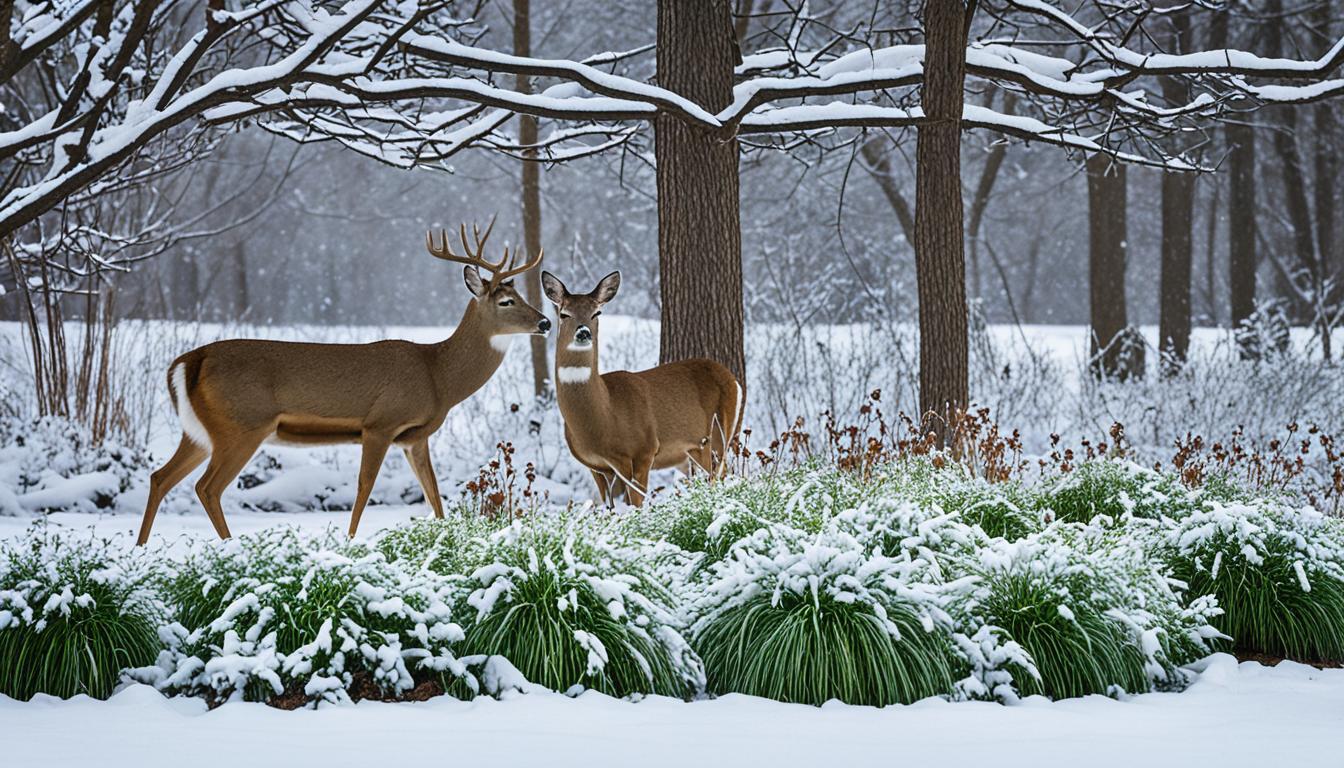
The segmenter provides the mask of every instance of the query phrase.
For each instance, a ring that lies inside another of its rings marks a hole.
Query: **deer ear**
[[[467,287],[472,294],[477,297],[483,296],[487,290],[486,286],[479,273],[478,269],[474,266],[466,266],[464,269],[464,280]]]
[[[557,305],[562,303],[568,292],[562,281],[547,271],[543,271],[541,276],[543,289],[545,294],[550,301]]]
[[[619,271],[614,271],[603,278],[599,282],[591,295],[596,300],[600,303],[604,304],[612,300],[616,295],[620,285],[620,275]]]

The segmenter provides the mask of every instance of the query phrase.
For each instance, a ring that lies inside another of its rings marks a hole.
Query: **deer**
[[[223,340],[202,346],[177,357],[168,368],[168,391],[183,431],[176,453],[151,476],[149,494],[137,544],[145,545],[163,497],[206,459],[210,461],[196,485],[196,493],[220,539],[230,538],[220,498],[264,441],[301,445],[352,443],[362,446],[357,492],[350,519],[349,536],[353,539],[387,451],[394,445],[401,447],[436,517],[444,517],[428,440],[442,426],[449,411],[483,386],[498,369],[514,336],[526,334],[547,335],[552,323],[521,297],[512,278],[540,265],[544,250],[520,265],[507,247],[498,262],[485,259],[484,249],[494,225],[493,219],[484,234],[473,224],[474,246],[468,243],[465,223],[460,227],[461,253],[454,252],[444,229],[437,244],[430,231],[425,242],[431,256],[464,265],[464,281],[472,297],[451,336],[431,345],[391,339],[365,344],[326,344],[244,339]]]
[[[698,468],[707,472],[712,483],[726,472],[729,446],[740,429],[744,402],[744,387],[726,367],[710,359],[697,358],[668,363],[642,371],[599,372],[599,320],[603,307],[615,298],[620,285],[620,272],[608,273],[588,294],[572,294],[554,274],[542,271],[542,283],[546,296],[555,306],[558,316],[555,367],[556,398],[563,418],[565,439],[574,458],[590,470],[603,504],[610,505],[622,494],[630,505],[640,507],[647,495],[650,470],[676,467],[689,476]]]

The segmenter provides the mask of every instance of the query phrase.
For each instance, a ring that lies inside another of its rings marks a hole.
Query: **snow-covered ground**
[[[95,766],[102,765],[263,767],[452,764],[456,765],[639,766],[864,766],[868,765],[1161,767],[1178,766],[1337,768],[1344,763],[1339,734],[1344,730],[1344,670],[1319,670],[1289,662],[1270,668],[1218,654],[1204,661],[1201,677],[1183,693],[1151,693],[1120,701],[1098,696],[1055,702],[1032,698],[1017,706],[932,700],[880,709],[833,704],[818,708],[738,695],[688,703],[656,696],[634,703],[589,692],[574,699],[541,691],[463,702],[443,697],[420,703],[372,703],[288,712],[252,703],[228,703],[210,712],[199,698],[167,699],[149,686],[130,685],[105,702],[81,698],[64,702],[41,696],[25,704],[0,696],[0,738],[7,766]]]

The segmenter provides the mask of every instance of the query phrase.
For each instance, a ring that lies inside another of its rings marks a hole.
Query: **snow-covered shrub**
[[[0,419],[0,487],[7,487],[22,509],[37,512],[67,511],[95,511],[112,507],[118,495],[130,488],[146,471],[147,458],[143,452],[112,438],[95,441],[87,428],[72,420],[54,417],[33,420],[18,418]]]
[[[352,697],[398,698],[422,684],[436,684],[455,692],[475,691],[479,687],[455,651],[464,634],[451,611],[459,596],[458,581],[427,571],[407,572],[389,563],[381,554],[339,542],[334,534],[314,539],[303,537],[291,528],[280,528],[200,548],[173,570],[164,587],[177,621],[162,631],[170,649],[161,654],[157,668],[138,671],[138,675],[168,693],[187,693],[221,701],[232,697],[268,701],[283,697],[291,702],[348,701]]]
[[[1218,482],[1202,489],[1187,489],[1176,476],[1157,472],[1129,461],[1106,459],[1099,459],[1083,463],[1073,471],[1063,475],[1049,487],[1041,502],[1053,518],[1062,521],[1086,524],[1101,515],[1115,522],[1128,517],[1153,519],[1181,517],[1201,508],[1205,500],[1228,498],[1232,491],[1230,486]]]
[[[1206,507],[1170,524],[1165,536],[1166,554],[1176,576],[1188,583],[1192,594],[1215,596],[1224,613],[1213,622],[1240,649],[1303,660],[1344,661],[1344,528],[1338,519],[1330,519],[1309,508],[1296,508],[1279,502],[1259,501],[1248,503],[1209,502]]]
[[[728,558],[715,563],[691,602],[694,644],[704,661],[710,692],[739,692],[786,701],[819,705],[832,698],[856,704],[883,705],[954,693],[954,682],[962,671],[954,651],[951,619],[943,609],[947,587],[925,581],[936,568],[918,558],[884,556],[865,547],[856,537],[833,524],[817,535],[776,525],[735,544]]]
[[[82,694],[102,699],[110,696],[125,669],[152,663],[160,647],[156,631],[162,611],[149,585],[147,570],[138,553],[126,554],[129,542],[71,538],[43,530],[0,547],[0,694],[25,700],[40,692],[64,698]]]
[[[658,579],[647,550],[636,542],[626,542],[598,522],[536,515],[517,520],[492,536],[480,552],[481,564],[469,575],[467,604],[473,612],[462,648],[473,654],[505,656],[529,680],[559,692],[584,687],[617,696],[651,693],[673,696],[690,696],[703,688],[703,669],[684,638],[676,618],[673,592]]]
[[[1147,558],[1142,547],[1113,541],[1102,532],[1059,523],[1046,532],[1017,542],[998,541],[980,552],[979,582],[954,608],[968,634],[986,629],[1021,646],[1033,664],[1029,667],[1010,657],[999,671],[1008,672],[1019,695],[1043,694],[1052,698],[1182,687],[1187,680],[1180,667],[1211,652],[1209,640],[1219,635],[1208,623],[1217,613],[1216,601],[1204,596],[1186,604],[1161,569]]]
[[[488,519],[482,516],[457,514],[458,510],[449,509],[443,519],[428,517],[417,518],[387,530],[375,542],[374,547],[389,560],[410,571],[427,570],[446,575],[466,573],[473,569],[482,556],[480,550],[488,536],[497,526],[492,527]]]
[[[643,515],[641,519],[660,521],[661,533],[668,542],[688,552],[705,554],[702,562],[712,562],[725,556],[733,543],[764,527],[779,523],[815,532],[832,511],[859,496],[859,488],[848,476],[833,469],[816,466],[805,466],[786,471],[748,478],[730,477],[720,482],[698,481]],[[639,531],[647,536],[656,531]]]

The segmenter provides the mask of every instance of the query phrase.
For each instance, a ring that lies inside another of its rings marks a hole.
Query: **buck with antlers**
[[[545,294],[556,306],[559,318],[555,372],[558,403],[564,419],[566,440],[574,456],[591,471],[604,504],[623,493],[629,503],[639,507],[647,494],[649,473],[653,469],[677,467],[689,474],[698,467],[717,479],[725,472],[728,447],[740,428],[744,399],[742,386],[727,368],[709,359],[694,359],[665,364],[642,372],[616,371],[600,375],[598,365],[599,316],[603,307],[615,297],[620,283],[619,271],[605,276],[589,294],[571,294],[556,276],[542,272]]]
[[[210,461],[195,490],[220,538],[230,537],[220,503],[221,495],[265,440],[295,444],[358,443],[363,449],[349,533],[353,537],[388,448],[400,445],[437,517],[444,516],[427,440],[442,425],[449,410],[479,389],[498,368],[513,334],[547,334],[551,321],[523,300],[511,278],[538,265],[543,253],[519,266],[506,249],[498,262],[487,261],[482,255],[494,221],[483,234],[473,226],[474,247],[468,244],[465,224],[460,231],[464,255],[450,249],[446,230],[439,245],[427,234],[427,250],[438,259],[465,264],[464,279],[473,297],[451,337],[434,345],[391,340],[365,344],[321,344],[255,340],[226,340],[203,346],[178,357],[169,368],[168,389],[184,431],[176,453],[151,478],[149,496],[137,543],[146,543],[159,505],[166,493],[206,459]]]

